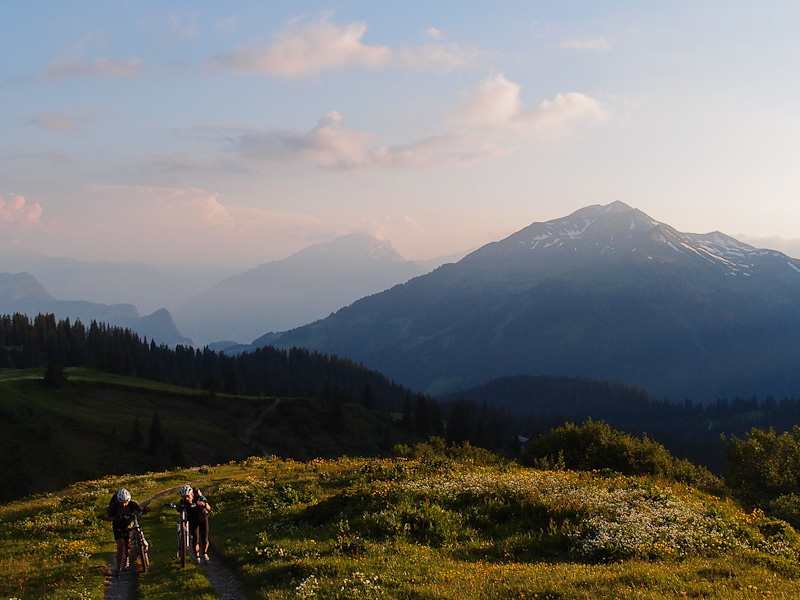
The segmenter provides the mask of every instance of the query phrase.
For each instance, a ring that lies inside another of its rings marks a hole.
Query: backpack
[[[116,491],[112,496],[106,509],[106,514],[109,516],[116,516],[118,512],[118,501]]]

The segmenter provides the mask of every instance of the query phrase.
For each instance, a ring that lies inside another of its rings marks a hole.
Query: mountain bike
[[[187,514],[185,506],[172,503],[163,503],[163,506],[167,506],[178,510],[177,531],[177,550],[182,568],[186,566],[186,557],[189,547],[190,539]]]
[[[130,552],[133,558],[134,563],[139,557],[142,567],[142,572],[146,573],[149,567],[149,560],[148,553],[149,545],[145,538],[143,531],[137,518],[144,513],[139,512],[132,515],[133,523],[131,534],[131,541]]]

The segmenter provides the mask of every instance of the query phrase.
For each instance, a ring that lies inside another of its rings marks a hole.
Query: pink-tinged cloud
[[[43,212],[41,205],[37,202],[28,204],[24,196],[11,194],[6,201],[0,196],[0,228],[18,226],[25,228],[39,225]]]
[[[367,28],[365,23],[356,23],[342,26],[323,22],[322,23],[300,26],[293,24],[277,36],[277,40],[266,48],[241,47],[232,52],[218,55],[210,59],[210,65],[241,74],[267,75],[290,78],[310,76],[325,70],[355,66],[378,68],[385,66],[391,58],[391,50],[384,46],[371,46],[363,44],[361,40]]]
[[[88,110],[81,113],[41,113],[30,119],[27,124],[43,128],[52,131],[65,132],[74,130],[85,124],[91,123],[99,120],[103,118],[102,112],[97,110]]]
[[[506,79],[503,75],[499,74],[482,81],[469,96],[466,107],[456,115],[456,119],[468,127],[488,129],[503,130],[523,135],[534,134],[550,137],[568,133],[571,127],[578,124],[595,125],[607,121],[610,117],[610,111],[604,104],[589,96],[575,92],[559,94],[552,100],[543,100],[537,109],[527,109],[523,107],[520,95],[520,86]]]
[[[308,160],[324,167],[337,168],[356,168],[368,165],[369,155],[365,146],[368,135],[345,129],[342,116],[338,112],[333,111],[319,120],[317,126],[306,132],[279,130],[272,130],[263,132],[253,131],[243,133],[238,140],[239,148],[247,157],[260,161]]]
[[[361,41],[367,30],[366,23],[355,23],[339,25],[323,21],[315,24],[291,23],[272,44],[265,47],[240,47],[233,51],[214,56],[207,61],[208,67],[243,74],[295,78],[314,76],[324,71],[354,67],[380,69],[395,66],[426,69],[447,69],[470,65],[479,53],[475,50],[463,48],[456,44],[429,43],[419,47],[395,49],[380,45],[368,45]]]
[[[272,163],[305,162],[324,168],[350,170],[357,169],[426,168],[444,164],[469,164],[488,158],[499,157],[519,147],[521,139],[534,137],[544,140],[571,135],[576,128],[596,125],[610,119],[610,113],[606,106],[591,97],[578,93],[559,94],[552,100],[544,100],[535,110],[522,107],[519,85],[498,74],[481,82],[469,97],[465,107],[454,112],[448,120],[443,131],[402,144],[390,145],[369,145],[377,136],[345,128],[342,114],[334,111],[321,118],[315,127],[307,131],[273,129],[269,130],[227,130],[224,140],[234,140],[234,147],[239,155],[252,162],[268,166]],[[211,128],[214,133],[225,132],[217,128]]]
[[[72,78],[122,78],[136,76],[142,71],[142,60],[137,58],[122,60],[114,60],[98,58],[94,62],[72,61],[53,61],[47,71],[43,74],[42,79],[47,80],[54,80]]]

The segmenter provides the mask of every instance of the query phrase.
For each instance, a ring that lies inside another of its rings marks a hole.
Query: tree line
[[[321,398],[340,403],[358,402],[372,409],[399,412],[407,402],[420,403],[420,395],[351,360],[298,348],[283,350],[268,346],[234,355],[180,345],[173,348],[142,337],[129,329],[92,321],[88,327],[79,321],[57,320],[53,314],[40,314],[33,318],[18,313],[0,317],[0,368],[28,368],[48,366],[54,360],[64,367],[86,366],[114,374],[136,377],[192,388],[237,395]],[[426,398],[426,404],[435,403],[434,399]]]

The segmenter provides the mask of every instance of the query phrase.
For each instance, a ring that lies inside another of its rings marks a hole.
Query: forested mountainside
[[[277,335],[263,337],[261,343],[285,347],[300,346],[350,357],[410,387],[433,394],[447,393],[510,375],[561,375],[620,382],[647,390],[653,396],[673,400],[714,401],[717,397],[792,396],[800,390],[799,352],[800,326],[800,261],[776,251],[757,249],[718,232],[700,235],[682,232],[618,201],[606,206],[589,206],[566,217],[532,225],[496,243],[486,245],[455,264],[447,265],[379,294],[362,299],[320,321]]]
[[[68,320],[57,321],[53,315],[39,315],[33,319],[21,314],[0,316],[0,368],[26,368],[46,365],[54,358],[63,366],[90,366],[109,373],[143,378],[191,388],[258,396],[287,396],[317,398],[337,397],[344,402],[360,402],[371,408],[400,411],[413,392],[392,382],[382,375],[350,360],[297,348],[288,350],[266,347],[232,356],[221,353],[179,345],[174,348],[149,342],[130,330],[94,322],[87,326],[79,321],[72,323]]]

